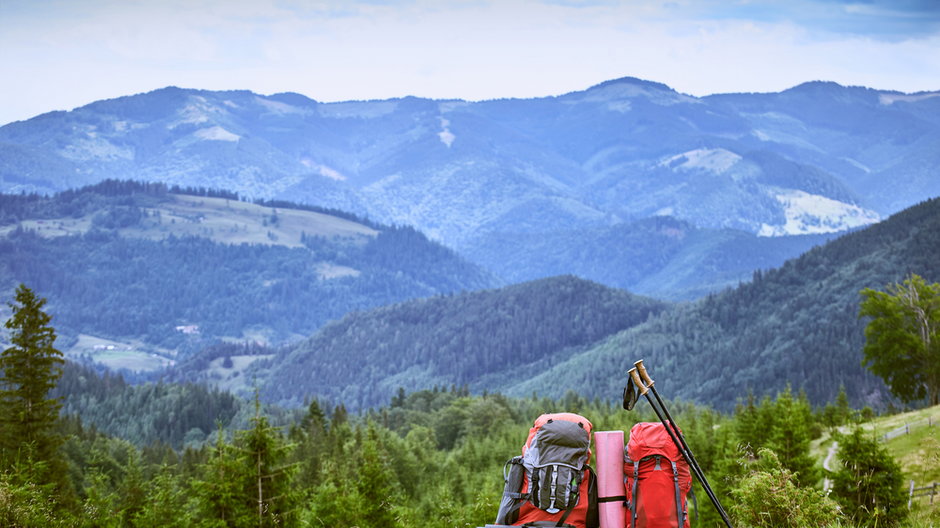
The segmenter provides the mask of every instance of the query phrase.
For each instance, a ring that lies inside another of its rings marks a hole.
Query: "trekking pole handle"
[[[654,381],[650,377],[643,363],[642,359],[634,363],[634,367],[637,371],[645,383],[645,387],[653,387]]]
[[[649,387],[644,384],[639,375],[635,367],[628,371],[628,375],[632,378],[634,385],[638,388],[640,395],[645,395],[649,392]]]

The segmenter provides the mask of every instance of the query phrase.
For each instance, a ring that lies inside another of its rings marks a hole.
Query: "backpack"
[[[576,528],[593,528],[597,526],[597,494],[596,477],[589,465],[592,424],[585,417],[570,413],[541,414],[534,422],[520,456],[509,459],[504,468],[504,491],[495,525],[534,526],[564,526]]]
[[[630,515],[627,521],[627,528],[689,528],[687,497],[692,485],[690,467],[672,440],[662,423],[637,423],[631,430],[628,444],[625,450],[624,470]]]

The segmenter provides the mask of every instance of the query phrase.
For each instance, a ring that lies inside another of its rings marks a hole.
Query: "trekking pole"
[[[630,369],[628,373],[641,395],[644,395],[669,435],[671,439],[687,462],[702,485],[717,511],[728,528],[733,528],[729,518],[715,495],[697,462],[688,447],[677,428],[653,385],[653,381],[649,378],[648,373],[645,377],[649,384],[645,384],[638,371],[642,364],[642,360],[635,364],[634,368]],[[651,389],[660,406],[657,406],[649,393]]]
[[[676,436],[681,444],[676,446],[689,454],[689,463],[699,468],[699,472],[701,472],[700,467],[692,454],[691,450],[686,441],[684,436],[675,423],[654,385],[654,381],[650,377],[643,364],[643,359],[634,363],[634,367],[642,380],[645,387],[651,390],[660,408],[668,421],[668,425],[664,423],[665,427],[671,427],[674,431]]]

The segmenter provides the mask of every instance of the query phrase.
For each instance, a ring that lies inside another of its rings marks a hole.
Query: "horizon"
[[[822,0],[720,2],[716,0],[637,1],[594,0],[432,1],[428,0],[328,0],[314,4],[285,0],[219,2],[82,0],[6,0],[0,4],[0,69],[6,81],[0,86],[0,125],[59,110],[70,110],[101,100],[144,93],[171,86],[212,91],[242,89],[265,95],[293,91],[320,102],[394,99],[408,96],[471,101],[558,96],[628,76],[664,84],[678,92],[699,97],[722,93],[772,93],[817,80],[907,94],[940,90],[940,4],[927,0],[861,0],[857,2]]]

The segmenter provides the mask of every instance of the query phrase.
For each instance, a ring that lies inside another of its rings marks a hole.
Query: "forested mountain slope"
[[[912,272],[931,282],[940,281],[940,199],[932,199],[895,215],[881,223],[844,236],[815,249],[775,270],[755,274],[753,282],[662,313],[641,325],[626,330],[555,365],[543,373],[509,388],[509,394],[528,394],[533,391],[555,396],[576,387],[589,396],[616,398],[625,380],[624,375],[635,360],[645,359],[663,395],[705,403],[727,411],[748,391],[769,395],[789,384],[796,390],[804,390],[815,404],[833,401],[841,384],[855,403],[883,407],[890,397],[884,384],[861,367],[865,320],[858,319],[861,288],[883,289],[889,283],[901,281]]]
[[[277,203],[253,204],[239,201],[232,194],[204,191],[187,194],[171,192],[165,185],[110,181],[91,187],[47,197],[32,195],[0,195],[0,292],[9,291],[22,281],[47,299],[65,350],[83,335],[166,349],[191,350],[222,337],[248,338],[274,342],[309,336],[320,326],[349,312],[398,302],[407,299],[497,286],[496,278],[411,228],[384,226],[335,211]],[[161,350],[172,364],[172,353]]]
[[[208,435],[219,427],[235,426],[236,416],[244,406],[244,401],[227,392],[199,384],[180,384],[152,383],[132,386],[120,376],[105,372],[100,374],[90,368],[67,361],[63,368],[63,375],[49,396],[62,399],[62,416],[79,416],[84,424],[108,435],[116,436],[140,446],[162,443],[180,451],[186,444],[201,445]]]
[[[473,390],[502,389],[514,385],[568,358],[572,347],[586,345],[622,329],[631,327],[666,309],[667,304],[569,276],[562,276],[492,290],[423,299],[351,314],[324,327],[310,338],[269,363],[261,394],[268,400],[287,405],[298,405],[308,398],[317,397],[355,409],[385,404],[401,387],[410,391],[438,386],[467,385]]]

